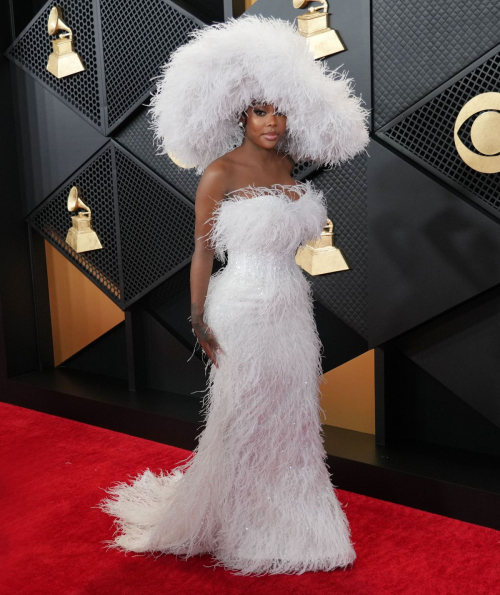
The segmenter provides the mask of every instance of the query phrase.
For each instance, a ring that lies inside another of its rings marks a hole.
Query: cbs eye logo
[[[495,173],[500,172],[500,112],[494,110],[500,110],[500,93],[489,92],[478,95],[466,103],[459,112],[454,127],[454,140],[457,151],[464,162],[474,170],[484,173]],[[481,154],[473,152],[465,146],[458,136],[458,130],[467,119],[478,112],[483,112],[477,117],[472,125],[470,134],[472,144]]]

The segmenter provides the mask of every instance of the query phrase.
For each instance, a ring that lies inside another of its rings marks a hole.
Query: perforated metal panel
[[[342,252],[350,269],[323,275],[310,276],[306,273],[312,284],[314,296],[317,300],[366,339],[368,334],[367,315],[368,300],[367,291],[368,240],[367,221],[367,155],[360,155],[338,168],[322,170],[312,179],[315,186],[323,191],[327,199],[328,216],[334,224],[334,243]]]
[[[124,300],[125,306],[129,305],[189,262],[194,249],[194,207],[190,202],[179,195],[142,167],[122,150],[117,148],[116,153],[117,182],[124,289]]]
[[[147,110],[144,109],[116,135],[116,140],[147,165],[156,173],[182,194],[194,202],[197,188],[200,178],[193,169],[184,169],[174,164],[168,156],[156,154],[156,149],[152,131],[149,127],[150,123]]]
[[[101,108],[95,30],[94,26],[95,8],[92,0],[54,0],[47,5],[38,16],[21,34],[7,52],[7,56],[29,73],[94,126],[101,130],[104,125]],[[50,9],[56,5],[62,7],[64,20],[74,33],[74,47],[82,59],[87,70],[64,78],[58,79],[46,70],[47,62],[52,49],[51,40],[56,38],[48,35],[47,25]]]
[[[108,0],[100,0],[102,39],[106,85],[108,128],[112,129],[131,109],[135,108],[154,83],[153,78],[158,75],[160,66],[167,60],[170,53],[179,46],[186,42],[188,33],[200,27],[197,23],[180,12],[170,4],[169,0]]]
[[[472,2],[437,2],[433,0],[404,0],[397,2],[393,0],[372,0],[374,113],[376,129],[387,123],[496,45],[500,42],[500,5],[497,0],[483,0]]]
[[[115,302],[120,304],[120,280],[114,206],[112,150],[109,144],[86,167],[75,175],[72,179],[37,208],[28,219],[29,223],[63,254],[68,258]],[[91,208],[92,218],[92,225],[104,248],[81,253],[76,253],[65,241],[67,233],[72,225],[71,218],[72,214],[67,209],[67,200],[70,189],[74,184],[81,188],[82,200]]]
[[[383,130],[381,136],[387,138],[393,144],[404,149],[442,177],[467,193],[468,196],[500,218],[500,174],[485,174],[474,170],[464,163],[458,155],[453,138],[454,124],[459,111],[467,101],[479,94],[490,91],[500,92],[500,53],[498,53],[438,95],[432,98],[425,104],[388,130]],[[470,141],[470,127],[479,114],[475,114],[463,125],[459,134],[464,143],[472,150],[477,153]]]

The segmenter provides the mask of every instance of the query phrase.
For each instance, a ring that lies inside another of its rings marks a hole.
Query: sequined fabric
[[[295,260],[296,247],[318,237],[326,221],[326,202],[310,181],[288,188],[278,185],[268,188],[247,187],[229,194],[214,210],[211,231],[206,239],[225,266],[211,276],[205,306],[205,319],[223,348],[218,368],[210,363],[204,403],[205,425],[195,452],[171,472],[156,475],[147,469],[130,483],[122,482],[109,489],[110,498],[101,501],[101,509],[114,516],[118,535],[106,544],[125,551],[176,554],[185,557],[210,552],[215,563],[242,575],[297,573],[346,567],[356,559],[348,522],[331,482],[321,432],[319,397],[321,378],[321,345],[314,320],[311,286]]]

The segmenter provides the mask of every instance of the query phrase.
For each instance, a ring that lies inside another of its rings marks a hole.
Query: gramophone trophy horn
[[[84,212],[71,217],[72,221],[72,226],[69,230],[65,241],[78,253],[92,250],[103,249],[95,231],[91,227],[91,213],[90,209],[83,201],[80,197],[78,188],[74,185],[70,191],[67,201],[67,207],[69,212],[74,212],[80,209],[84,209]]]
[[[49,34],[54,35],[59,31],[63,31],[58,38],[52,41],[53,50],[49,57],[47,68],[48,71],[58,78],[61,78],[86,70],[79,55],[74,51],[73,44],[73,36],[72,31],[62,18],[62,11],[60,7],[54,6],[50,12],[47,28]]]
[[[344,51],[346,48],[337,31],[330,28],[329,23],[328,3],[327,0],[319,0],[321,5],[308,8],[308,13],[297,16],[298,31],[302,36],[306,37],[309,45],[314,54],[315,59],[321,58]],[[306,7],[312,0],[293,0],[294,7],[298,9]]]
[[[299,248],[296,254],[295,259],[296,263],[311,275],[317,275],[345,270],[350,268],[347,264],[340,250],[333,245],[333,224],[331,220],[327,218],[327,223],[318,239],[312,242],[308,242],[305,246]]]

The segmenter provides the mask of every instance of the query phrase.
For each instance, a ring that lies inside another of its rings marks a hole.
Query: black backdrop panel
[[[112,147],[108,143],[96,156],[32,213],[28,220],[31,225],[96,284],[107,295],[119,305],[121,296],[117,237],[113,180],[113,162]],[[65,241],[67,233],[72,224],[71,214],[67,209],[67,200],[70,189],[74,185],[80,186],[83,203],[88,204],[92,214],[92,226],[101,242],[103,248],[77,254]]]
[[[103,146],[107,139],[41,85],[19,68],[11,67],[16,106],[16,119],[21,185],[23,192],[23,217],[29,213],[58,187],[99,149]]]
[[[158,155],[156,146],[147,109],[141,109],[134,118],[120,129],[115,138],[122,145],[137,157],[151,169],[181,193],[194,202],[197,188],[200,178],[193,169],[183,169],[178,166],[166,155]]]
[[[174,0],[174,3],[178,5],[202,19],[208,24],[210,24],[214,21],[224,21],[224,5],[227,0]]]
[[[455,121],[462,107],[472,98],[485,92],[498,92],[500,88],[500,53],[494,53],[491,57],[449,86],[444,90],[436,94],[432,94],[426,102],[389,129],[384,128],[380,131],[381,137],[390,141],[392,145],[404,151],[425,166],[499,218],[500,218],[500,173],[487,174],[476,171],[463,162],[456,149],[454,141],[454,129]],[[470,129],[479,113],[470,117],[462,126],[458,134],[467,147],[477,154],[470,140]]]
[[[396,344],[406,355],[489,420],[500,428],[500,402],[499,398],[500,374],[500,286],[499,286],[475,298],[400,338]]]
[[[121,246],[124,286],[124,303],[126,307],[184,266],[190,261],[194,248],[194,207],[190,202],[138,163],[121,149],[116,148],[117,188]]]
[[[203,392],[206,388],[206,380],[204,363],[196,357],[191,357],[192,350],[183,345],[161,324],[150,315],[145,313],[145,330],[148,372],[148,383],[150,388],[193,397],[195,392]]]
[[[99,0],[102,31],[102,42],[106,88],[108,131],[115,126],[142,101],[154,83],[153,78],[159,75],[160,66],[168,59],[171,52],[187,41],[187,37],[190,32],[200,27],[201,23],[179,11],[169,0],[120,0]]]
[[[96,128],[103,130],[105,125],[102,107],[102,91],[98,69],[98,55],[95,22],[97,17],[95,3],[91,0],[53,0],[46,5],[20,35],[8,51],[8,57],[33,76]],[[46,70],[48,58],[52,50],[51,39],[47,31],[47,24],[50,11],[54,5],[62,8],[64,21],[73,30],[75,51],[79,54],[86,68],[83,72],[59,79]]]
[[[312,284],[315,298],[366,340],[368,333],[367,309],[368,305],[367,284],[368,265],[367,238],[367,196],[366,175],[367,159],[365,155],[360,155],[341,167],[322,171],[312,179],[316,187],[324,192],[328,202],[328,217],[332,220],[334,227],[334,243],[341,251],[349,267],[348,270],[322,275],[308,276]]]
[[[472,451],[500,456],[500,429],[494,424],[397,349],[390,349],[386,346],[384,350],[387,369],[385,388],[386,432],[389,444],[404,442],[415,442],[437,444],[454,448],[463,449],[464,461],[468,458],[467,451]]]
[[[495,285],[500,282],[500,260],[496,257],[500,252],[500,228],[495,219],[485,216],[480,209],[465,202],[400,157],[376,142],[372,142],[368,161],[369,225],[368,233],[369,243],[369,342],[372,347],[396,336]]]
[[[104,376],[126,380],[128,375],[125,322],[122,322],[117,325],[99,337],[62,363],[61,367],[85,371],[94,374],[100,374]]]
[[[498,24],[500,17],[500,6],[497,0],[442,2],[431,0],[412,1],[372,0],[373,44],[373,78],[375,121],[375,130],[385,124],[500,42],[500,31]]]

